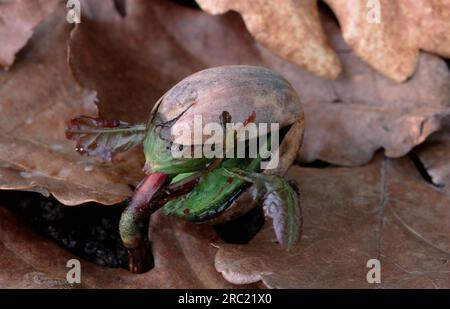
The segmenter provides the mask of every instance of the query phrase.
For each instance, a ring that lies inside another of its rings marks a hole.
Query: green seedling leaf
[[[264,208],[266,215],[272,218],[274,228],[277,239],[281,246],[288,250],[292,248],[299,236],[301,223],[301,210],[300,208],[298,194],[292,184],[280,177],[273,175],[269,175],[243,170],[235,167],[230,169],[225,170],[224,176],[233,177],[248,182],[253,183],[256,187],[260,195],[264,195]]]
[[[85,116],[81,116],[71,120],[70,124],[66,129],[66,138],[77,141],[76,150],[81,154],[91,156],[99,157],[106,162],[110,162],[115,154],[126,151],[133,147],[142,143],[147,130],[144,124],[131,125],[125,122],[117,120],[104,120]]]

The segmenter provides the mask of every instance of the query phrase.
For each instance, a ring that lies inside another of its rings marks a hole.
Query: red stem
[[[120,233],[124,246],[128,249],[129,257],[129,265],[130,271],[137,273],[141,273],[149,270],[151,266],[149,252],[150,250],[146,236],[148,225],[145,224],[143,229],[141,223],[146,222],[151,214],[151,200],[155,195],[164,185],[168,178],[168,174],[159,173],[155,173],[150,175],[146,176],[136,189],[131,202],[126,208],[122,214],[119,226]]]

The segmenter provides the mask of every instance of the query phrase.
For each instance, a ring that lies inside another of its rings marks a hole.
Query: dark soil
[[[221,224],[216,225],[215,229],[218,235],[225,241],[229,243],[238,244],[246,244],[257,234],[264,224],[265,222],[264,212],[263,212],[262,208],[256,208],[244,215],[232,221]]]
[[[66,207],[53,198],[47,198],[39,194],[27,192],[4,191],[0,193],[2,204],[19,214],[37,232],[54,240],[60,245],[77,256],[100,265],[114,268],[118,267],[127,268],[127,251],[122,245],[118,229],[118,225],[121,213],[125,206],[120,204],[113,206],[104,206],[93,203],[75,207]]]
[[[34,231],[51,239],[75,255],[81,258],[99,265],[114,268],[120,267],[128,270],[128,261],[127,252],[121,241],[118,226],[121,214],[127,203],[110,206],[106,206],[95,203],[89,203],[79,206],[65,206],[52,197],[47,198],[37,193],[14,191],[0,191],[0,199],[3,205],[14,211],[28,223]],[[228,223],[217,225],[215,228],[220,237],[227,242],[241,244],[248,243],[264,224],[264,217],[262,209],[258,208],[241,217]]]

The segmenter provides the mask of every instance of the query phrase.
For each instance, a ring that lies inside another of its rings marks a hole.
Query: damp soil
[[[6,191],[1,193],[2,205],[6,204],[8,208],[19,214],[31,227],[34,231],[55,241],[61,246],[80,258],[90,261],[99,265],[114,268],[127,268],[127,252],[121,241],[118,231],[118,226],[121,213],[125,205],[104,206],[94,203],[88,203],[80,206],[72,207],[64,206],[52,197],[48,198],[36,193],[26,192]]]
[[[89,203],[78,206],[65,206],[52,197],[45,197],[37,193],[17,191],[0,191],[0,198],[3,205],[17,214],[36,232],[54,241],[60,246],[82,259],[110,268],[128,268],[128,258],[126,248],[122,245],[118,227],[121,214],[127,202],[111,206],[106,206],[96,203]],[[215,230],[222,239],[229,243],[245,244],[249,242],[261,228],[264,223],[264,217],[262,209],[258,208],[233,221],[215,226]]]

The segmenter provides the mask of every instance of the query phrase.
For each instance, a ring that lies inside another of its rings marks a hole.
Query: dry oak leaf
[[[450,58],[450,1],[406,0],[395,1],[385,0],[364,1],[358,0],[325,0],[336,15],[342,28],[344,38],[358,56],[384,75],[398,82],[402,82],[415,73],[420,49]],[[197,0],[202,9],[212,14],[219,14],[231,10],[238,11],[242,16],[249,30],[256,39],[276,54],[320,76],[334,78],[341,72],[337,57],[327,43],[320,20],[316,1],[309,0],[291,1],[270,1],[266,0],[250,1],[226,0]]]
[[[103,267],[81,260],[81,284],[69,285],[66,280],[67,270],[67,260],[78,258],[60,247],[52,241],[34,233],[25,223],[12,212],[4,207],[0,207],[0,288],[153,288],[232,288],[233,286],[227,282],[215,271],[213,261],[216,250],[210,243],[217,241],[217,236],[211,227],[197,225],[166,217],[160,213],[152,217],[150,234],[153,240],[152,247],[155,260],[155,268],[145,274],[137,275],[123,269],[116,269]]]
[[[444,191],[426,182],[408,157],[394,160],[377,156],[373,162],[365,166],[352,168],[340,167],[330,167],[321,169],[294,167],[288,172],[288,177],[298,181],[301,194],[301,203],[303,211],[303,234],[299,243],[289,253],[280,249],[273,236],[270,224],[266,224],[263,230],[247,245],[222,244],[216,256],[215,267],[228,281],[238,284],[261,281],[270,288],[367,288],[371,287],[400,288],[450,288],[450,196]],[[381,263],[381,284],[369,284],[365,278],[369,270],[366,266],[369,259],[378,259]]]
[[[290,66],[270,55],[263,61],[287,78],[298,92],[305,108],[306,129],[304,143],[300,152],[300,160],[308,162],[318,159],[340,165],[359,165],[369,162],[373,155],[378,149],[383,148],[388,157],[400,157],[406,154],[415,146],[421,143],[432,133],[438,130],[445,121],[441,120],[450,113],[450,70],[442,59],[427,53],[421,53],[416,72],[407,82],[399,84],[379,74],[354,54],[345,43],[335,23],[325,18],[325,27],[334,47],[338,52],[343,62],[343,73],[335,81],[327,81],[312,75],[300,74],[294,66]]]
[[[257,41],[279,56],[319,76],[330,79],[336,78],[340,73],[342,69],[339,59],[328,42],[322,26],[316,1],[297,1],[289,0],[281,1],[259,0],[250,1],[230,0],[196,0],[202,9],[211,14],[221,14],[233,9],[240,13],[249,31]]]
[[[450,117],[446,120],[447,122],[442,131],[437,132],[430,136],[425,143],[419,146],[415,151],[427,172],[430,176],[432,182],[450,194]]]
[[[335,13],[342,28],[343,36],[346,41],[352,48],[355,53],[379,72],[398,82],[403,82],[415,72],[419,57],[419,49],[450,58],[450,0],[399,0],[395,1],[387,0],[366,1],[354,0],[325,0]]]
[[[9,0],[0,2],[0,66],[7,68],[13,64],[16,53],[25,45],[32,35],[35,28],[49,15],[54,11],[59,0]]]
[[[95,92],[81,88],[72,78],[67,63],[67,47],[66,42],[69,36],[70,26],[65,19],[65,8],[62,3],[36,30],[32,38],[10,71],[0,73],[0,189],[37,191],[45,195],[53,194],[58,200],[67,205],[80,204],[89,201],[96,201],[106,204],[113,204],[121,201],[133,193],[127,183],[136,184],[142,176],[140,160],[123,160],[114,165],[101,165],[96,161],[79,156],[74,150],[74,145],[65,138],[64,132],[68,119],[81,114],[96,116]]]
[[[207,66],[188,53],[183,46],[168,34],[164,24],[171,18],[161,22],[155,12],[158,6],[175,6],[159,1],[151,1],[135,0],[125,2],[126,17],[122,17],[116,9],[113,1],[86,1],[81,2],[83,22],[77,25],[71,34],[69,43],[70,49],[69,62],[75,77],[80,84],[89,89],[93,89],[97,92],[99,100],[98,104],[101,117],[108,119],[118,119],[130,122],[147,122],[153,104],[168,90],[183,78]],[[173,17],[176,18],[177,13],[173,12]]]
[[[213,16],[166,1],[126,1],[126,16],[122,17],[115,9],[112,1],[83,2],[84,22],[77,26],[71,35],[70,46],[70,63],[75,76],[82,85],[98,93],[100,114],[105,118],[139,122],[146,121],[153,103],[177,82],[188,75],[204,68],[228,64],[247,64],[264,66],[272,69],[286,77],[298,92],[305,107],[306,134],[300,157],[304,162],[319,159],[342,165],[356,165],[368,162],[376,150],[384,148],[388,157],[400,157],[425,140],[428,135],[440,128],[442,116],[450,114],[450,72],[442,59],[426,53],[421,53],[416,73],[411,79],[402,84],[395,83],[379,74],[359,59],[346,45],[336,24],[325,18],[324,27],[334,47],[339,53],[344,65],[343,72],[335,81],[328,81],[306,72],[274,55],[253,40],[238,14],[234,12]]]

